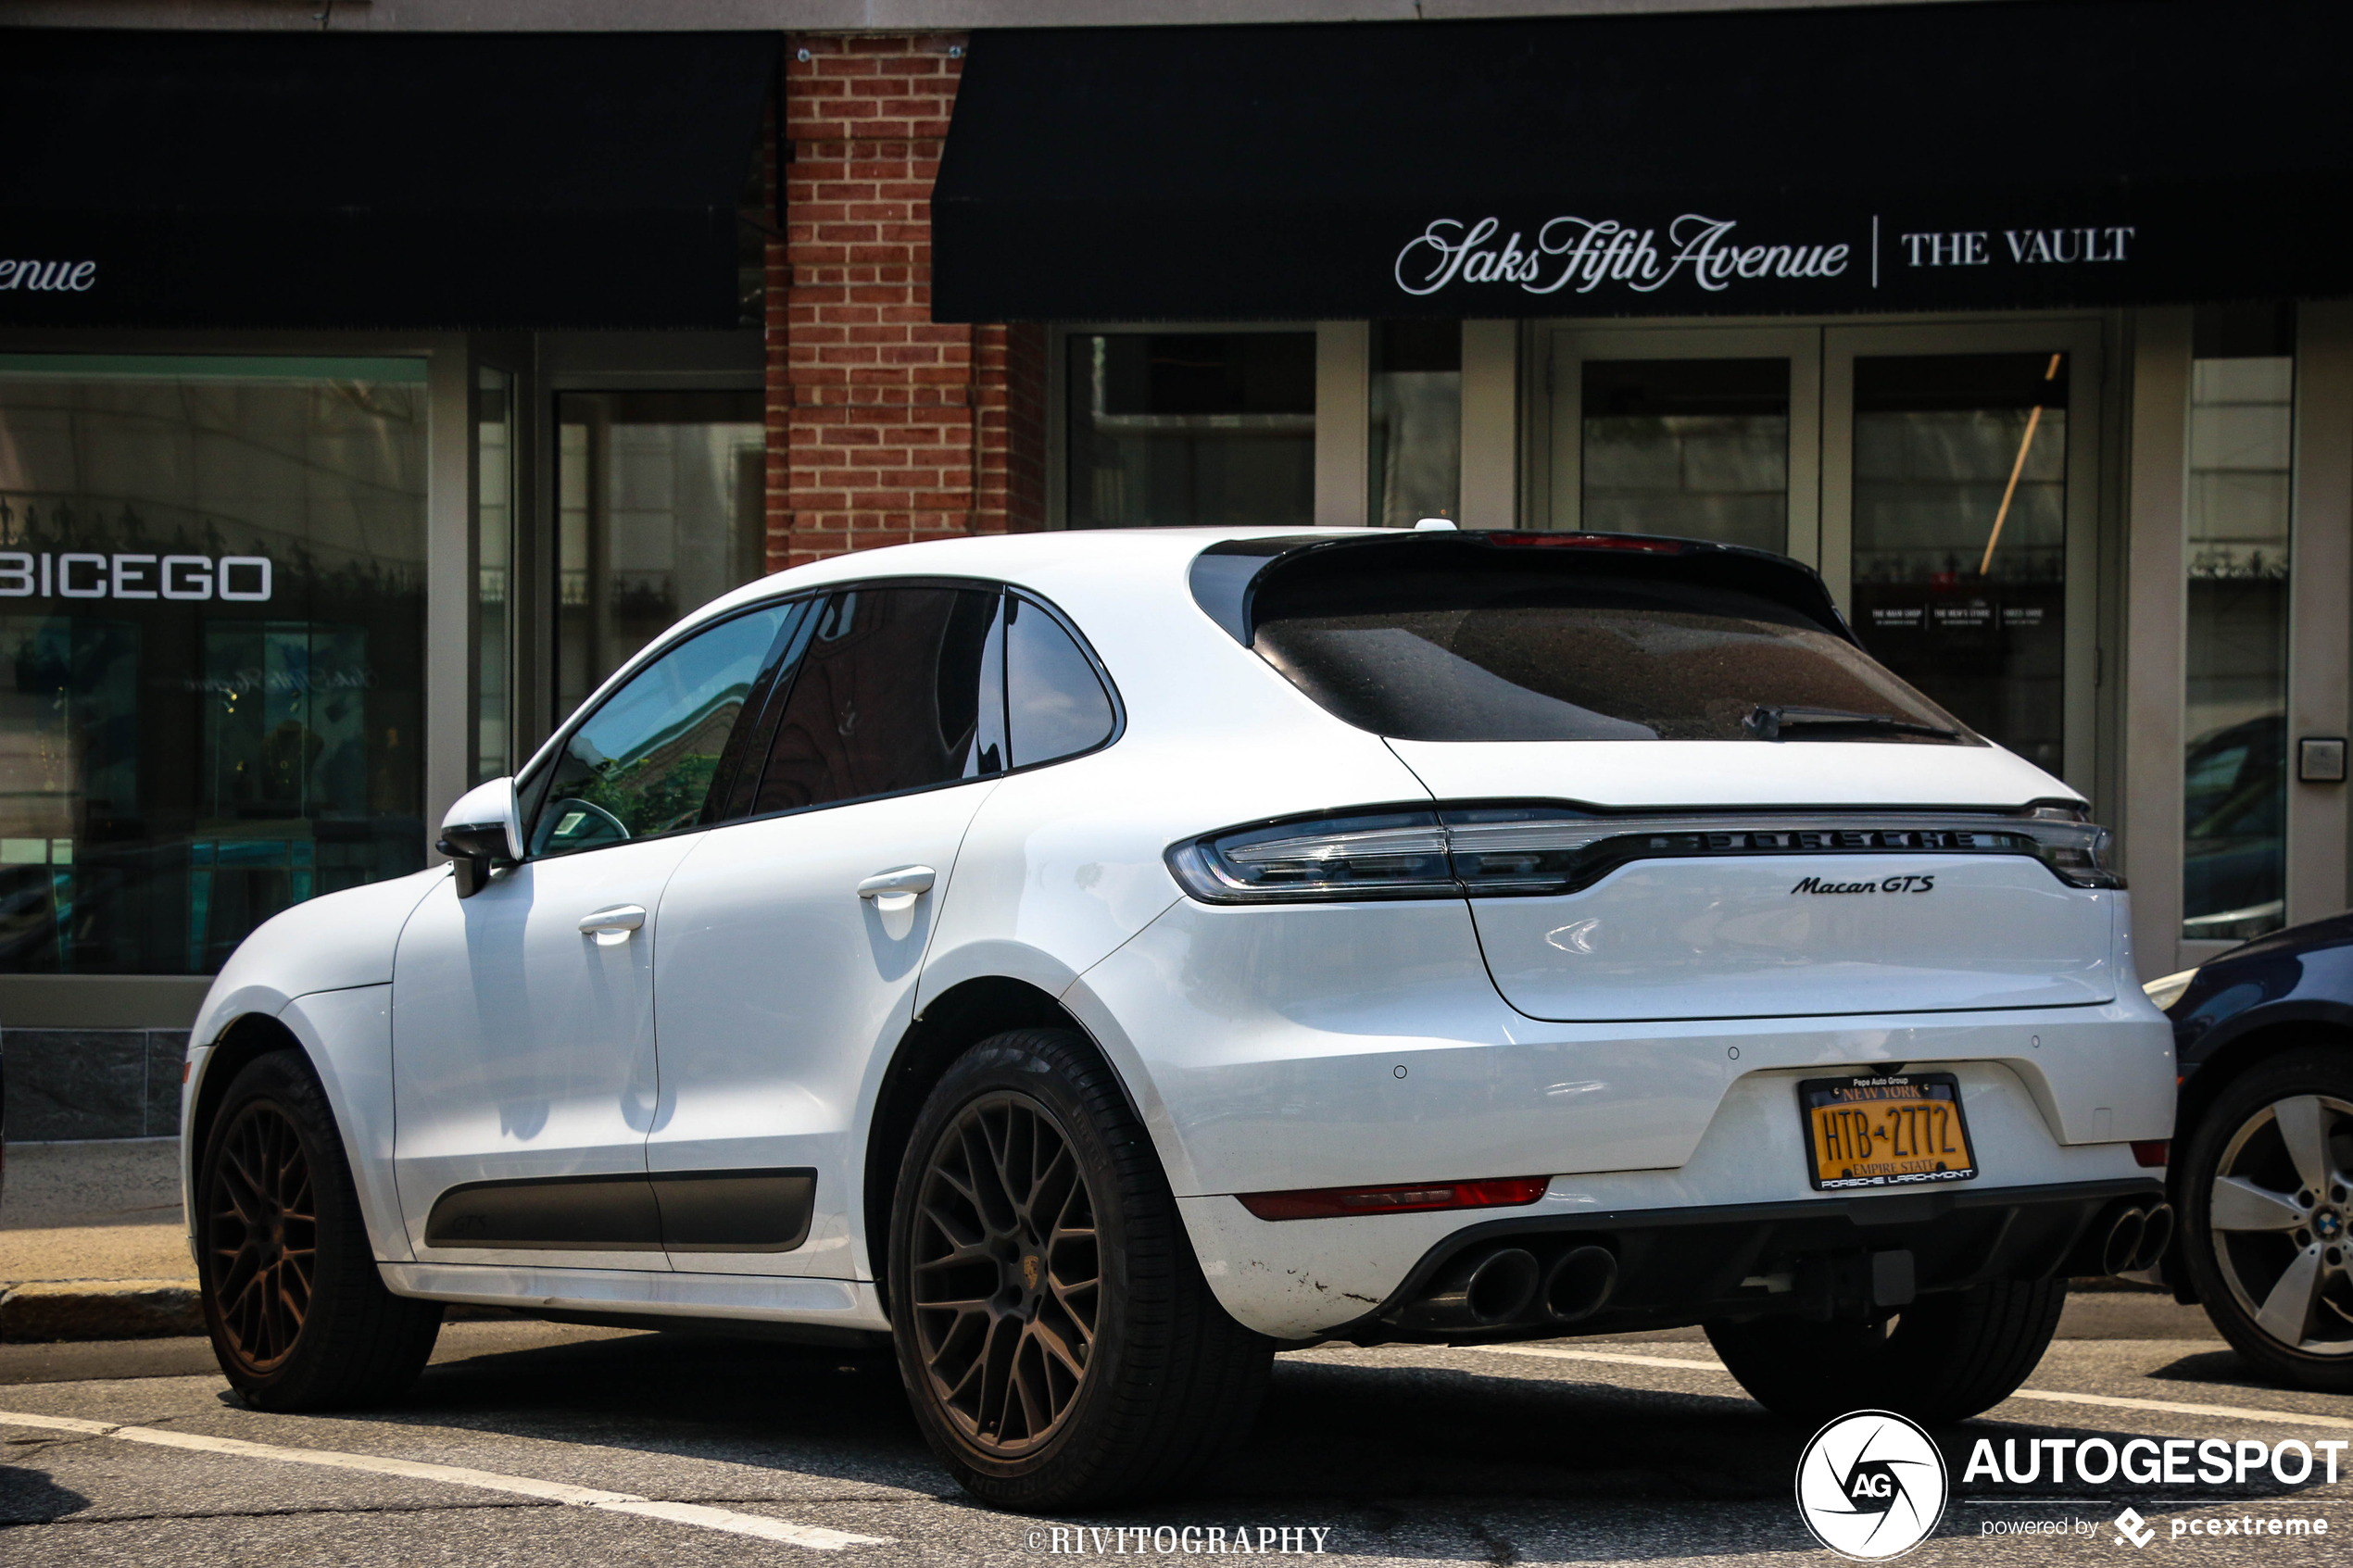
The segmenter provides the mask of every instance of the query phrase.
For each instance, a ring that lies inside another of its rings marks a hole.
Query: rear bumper
[[[1327,1336],[1362,1342],[1497,1340],[1545,1336],[1619,1333],[1773,1315],[1829,1318],[1863,1316],[1882,1306],[1891,1277],[1910,1296],[1957,1290],[1995,1280],[2034,1280],[2072,1272],[2100,1222],[2121,1206],[2163,1201],[2164,1183],[2151,1176],[2028,1187],[1953,1189],[1682,1210],[1530,1216],[1495,1220],[1464,1229],[1428,1251],[1387,1300],[1357,1319],[1327,1330]],[[1513,1321],[1492,1326],[1435,1330],[1416,1325],[1412,1305],[1467,1261],[1505,1244],[1529,1251],[1543,1272],[1578,1246],[1603,1246],[1617,1261],[1617,1282],[1605,1308],[1568,1328],[1544,1315],[1541,1300]],[[1902,1269],[1874,1268],[1873,1261],[1907,1254]]]

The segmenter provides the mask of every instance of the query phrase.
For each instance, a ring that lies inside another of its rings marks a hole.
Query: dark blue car
[[[2183,1079],[2170,1180],[2181,1227],[2162,1276],[2183,1300],[2198,1302],[2242,1356],[2287,1381],[2331,1392],[2353,1392],[2353,914],[2344,914],[2260,937],[2196,970],[2149,983],[2148,993],[2173,1021]]]

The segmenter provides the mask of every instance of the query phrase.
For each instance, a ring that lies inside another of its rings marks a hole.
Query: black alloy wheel
[[[969,1442],[996,1458],[1015,1459],[1051,1438],[1069,1416],[1087,1376],[1102,1286],[1092,1197],[1068,1140],[1047,1108],[1025,1095],[1000,1091],[966,1103],[930,1154],[918,1203],[908,1289],[917,1343],[937,1400]]]
[[[207,1296],[220,1327],[221,1350],[257,1377],[282,1364],[294,1349],[311,1305],[317,1260],[318,1216],[311,1171],[297,1127],[281,1105],[266,1098],[248,1101],[220,1134],[200,1215],[204,1248],[209,1256]]]
[[[432,1350],[443,1312],[439,1303],[396,1297],[384,1285],[331,1105],[303,1053],[287,1048],[258,1056],[235,1073],[213,1115],[195,1173],[195,1217],[200,1305],[221,1372],[250,1405],[271,1411],[326,1410],[395,1398],[415,1379]]]
[[[2184,1263],[2209,1317],[2240,1353],[2272,1374],[2313,1388],[2353,1393],[2353,1052],[2322,1049],[2293,1052],[2259,1064],[2225,1088],[2193,1130],[2183,1176]]]
[[[1231,1453],[1253,1419],[1271,1370],[1273,1342],[1233,1321],[1208,1289],[1151,1142],[1111,1069],[1082,1034],[1023,1028],[979,1042],[949,1067],[919,1111],[899,1171],[885,1275],[901,1376],[926,1441],[964,1488],[993,1506],[1034,1512],[1065,1511],[1179,1489]]]

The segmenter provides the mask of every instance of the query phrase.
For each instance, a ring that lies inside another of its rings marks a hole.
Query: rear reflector
[[[2146,1168],[2164,1168],[2169,1164],[2170,1140],[2133,1141],[2131,1146],[2137,1166]]]
[[[1525,1205],[1541,1198],[1549,1184],[1548,1176],[1344,1189],[1315,1189],[1236,1195],[1254,1216],[1267,1221]]]

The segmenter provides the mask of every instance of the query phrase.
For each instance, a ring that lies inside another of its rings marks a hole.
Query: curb
[[[8,1286],[0,1298],[0,1342],[123,1339],[202,1335],[205,1331],[195,1279],[113,1281],[42,1281]]]

